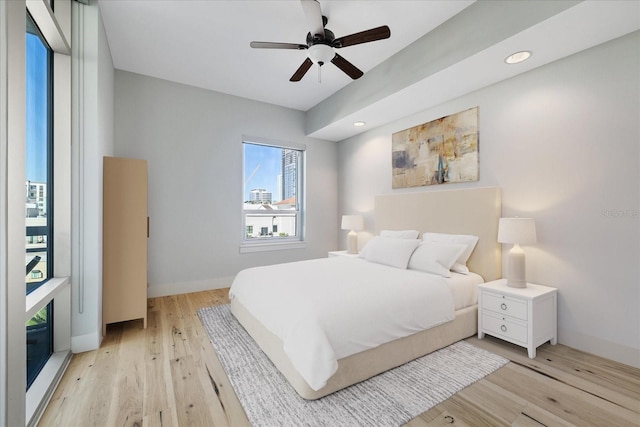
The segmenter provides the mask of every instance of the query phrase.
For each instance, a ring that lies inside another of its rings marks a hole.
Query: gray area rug
[[[308,401],[301,398],[279,372],[231,313],[228,304],[200,309],[199,316],[250,422],[256,426],[400,426],[506,364],[508,360],[462,341],[315,401]]]

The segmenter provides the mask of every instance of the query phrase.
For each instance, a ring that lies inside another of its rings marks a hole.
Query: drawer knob
[[[508,331],[507,330],[507,329],[506,325],[502,324],[504,325],[501,325],[500,329],[504,332]]]
[[[503,310],[507,310],[507,305],[505,303],[501,303],[500,308]]]

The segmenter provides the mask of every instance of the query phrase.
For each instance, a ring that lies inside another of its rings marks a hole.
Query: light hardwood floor
[[[108,326],[107,334],[99,350],[74,355],[70,365],[40,421],[40,426],[243,426],[250,425],[221,366],[196,313],[199,308],[228,302],[226,289],[152,299],[148,301],[148,329],[142,329],[142,321],[125,322]],[[414,427],[447,425],[468,426],[566,426],[636,426],[640,425],[640,370],[577,351],[561,345],[544,345],[539,348],[535,359],[529,359],[525,349],[488,337],[482,340],[470,337],[469,342],[499,354],[511,360],[509,364],[428,411],[407,424]]]

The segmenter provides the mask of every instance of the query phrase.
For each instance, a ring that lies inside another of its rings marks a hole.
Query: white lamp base
[[[353,230],[352,230],[348,233],[347,238],[347,253],[350,254],[357,254],[358,252],[358,237],[357,233]]]
[[[525,255],[519,245],[515,244],[508,254],[507,286],[517,288],[526,288],[526,278]]]

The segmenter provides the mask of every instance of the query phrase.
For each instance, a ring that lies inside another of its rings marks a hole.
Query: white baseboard
[[[225,288],[230,287],[235,277],[231,276],[232,277],[224,277],[199,281],[159,284],[153,284],[148,287],[147,294],[148,298],[152,298],[200,291]]]
[[[101,335],[101,331],[97,331],[92,333],[78,336],[71,336],[71,350],[73,354],[88,351],[99,349],[102,338]]]
[[[640,349],[630,347],[591,336],[579,333],[573,330],[558,328],[558,340],[561,344],[589,353],[625,364],[633,367],[640,368]]]

